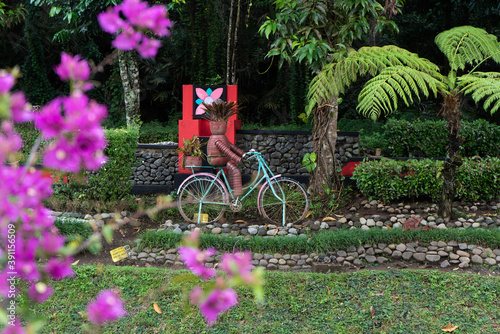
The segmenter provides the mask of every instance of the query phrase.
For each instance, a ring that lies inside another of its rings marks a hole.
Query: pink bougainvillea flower
[[[20,92],[13,92],[10,97],[10,105],[12,120],[17,123],[32,121],[34,115],[31,111],[31,107],[29,103],[27,103],[24,93]]]
[[[108,290],[104,290],[97,296],[96,300],[88,305],[87,310],[87,314],[89,319],[92,323],[100,325],[108,321],[113,321],[120,317],[126,316],[126,312],[123,306],[123,303],[113,291]]]
[[[199,304],[200,311],[207,321],[209,326],[213,324],[217,319],[220,314],[228,310],[237,304],[238,300],[237,293],[232,289],[226,289],[222,290],[216,289],[209,293],[207,297]]]
[[[170,36],[169,30],[173,25],[171,21],[167,18],[167,12],[165,6],[161,5],[154,5],[150,8],[148,3],[138,0],[124,0],[123,3],[98,15],[98,19],[99,23],[104,30],[109,33],[114,34],[118,33],[112,43],[115,48],[127,51],[136,49],[142,57],[147,58],[155,56],[162,43],[156,39],[148,38],[142,31],[147,29],[159,36]]]
[[[52,278],[56,280],[60,280],[65,278],[74,276],[75,273],[71,267],[72,258],[69,257],[62,260],[55,258],[49,259],[47,263],[44,267],[44,271],[49,274]]]
[[[25,334],[27,333],[24,329],[19,321],[16,316],[16,318],[14,321],[14,325],[10,325],[10,324],[5,327],[3,332],[1,333],[4,334]]]
[[[129,29],[125,29],[113,40],[112,45],[116,48],[121,50],[128,51],[136,49],[143,36],[142,32],[136,32],[131,28]]]
[[[207,268],[205,265],[205,260],[209,257],[215,254],[216,250],[212,248],[202,251],[193,247],[182,246],[178,248],[178,252],[182,260],[185,264],[188,269],[192,271],[196,275],[201,277],[204,279],[208,279],[214,277],[216,274],[216,270],[213,268]]]
[[[53,294],[54,290],[54,289],[43,282],[39,282],[35,283],[32,283],[28,292],[30,298],[35,301],[39,303],[42,303],[46,301]]]
[[[12,88],[14,84],[15,80],[14,76],[7,72],[3,70],[1,71],[0,72],[0,94],[5,94],[9,92]]]
[[[64,137],[59,140],[48,145],[45,151],[43,162],[44,166],[54,169],[59,170],[71,172],[79,172],[81,159],[76,153],[71,144]]]
[[[252,261],[252,257],[250,252],[246,251],[247,252],[239,252],[232,254],[227,253],[222,256],[221,263],[221,269],[228,274],[229,277],[233,277],[239,275],[244,279],[248,278],[251,273],[253,266],[251,262]]]
[[[109,9],[105,12],[98,14],[97,18],[100,25],[103,30],[111,34],[115,34],[118,30],[124,26],[125,22],[121,19],[119,15],[119,11],[108,8]]]
[[[158,50],[161,45],[161,42],[155,39],[147,38],[145,35],[142,39],[141,43],[138,47],[137,50],[141,57],[146,58],[150,58],[154,57],[157,53]]]
[[[72,80],[73,81],[83,80],[84,81],[88,80],[90,75],[90,68],[86,60],[81,58],[79,55],[73,56],[63,52],[61,55],[61,63],[54,68],[54,70],[58,75],[62,81]]]
[[[5,120],[1,122],[0,141],[0,163],[5,162],[9,154],[16,152],[20,150],[22,146],[22,140],[19,134],[15,132],[14,125],[9,121]]]
[[[65,122],[61,112],[63,98],[56,98],[43,107],[42,106],[41,112],[35,115],[35,126],[41,131],[43,139],[50,139],[59,136],[64,129]]]
[[[58,250],[60,250],[64,245],[65,238],[59,234],[55,233],[44,232],[42,235],[41,242],[41,246],[44,251],[50,254],[56,254]]]
[[[196,115],[201,115],[205,113],[205,108],[202,103],[204,102],[205,103],[210,104],[215,101],[219,100],[223,93],[223,88],[218,88],[213,91],[209,87],[206,91],[200,88],[196,88],[196,94],[198,98],[195,102],[199,105],[198,106],[195,112]]]

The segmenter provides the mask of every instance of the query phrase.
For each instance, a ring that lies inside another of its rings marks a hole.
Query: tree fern
[[[401,65],[437,76],[440,76],[438,67],[426,59],[399,47],[391,45],[382,47],[364,47],[356,51],[349,51],[345,57],[334,63],[326,65],[320,73],[312,80],[307,97],[309,102],[306,108],[308,116],[315,107],[329,103],[333,97],[343,93],[345,89],[355,82],[359,77],[369,75],[374,76],[382,70],[390,66]]]
[[[469,26],[456,27],[438,34],[435,39],[435,42],[441,51],[445,54],[449,61],[452,71],[455,71],[459,69],[464,70],[466,65],[473,65],[478,64],[486,59],[491,58],[496,62],[500,62],[500,46],[495,35],[489,34],[485,30]]]
[[[490,109],[491,114],[495,113],[500,107],[500,73],[477,73],[474,75],[465,76],[458,78],[459,84],[462,88],[462,92],[465,94],[470,94],[476,103],[484,99],[483,108],[486,110]]]
[[[375,121],[381,114],[388,115],[398,108],[398,99],[402,99],[404,103],[408,106],[412,104],[414,95],[420,101],[420,92],[428,98],[430,90],[436,96],[439,89],[443,89],[445,87],[443,83],[427,73],[405,66],[400,65],[387,68],[383,70],[374,78],[368,81],[360,93],[358,100],[358,110],[363,116],[368,117]]]

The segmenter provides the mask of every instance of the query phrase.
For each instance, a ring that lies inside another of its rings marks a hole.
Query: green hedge
[[[232,252],[238,250],[248,250],[252,252],[265,253],[299,254],[324,253],[341,249],[346,249],[351,246],[359,246],[367,244],[395,244],[412,242],[429,243],[433,241],[454,241],[479,245],[494,248],[500,247],[500,229],[455,229],[420,231],[405,231],[401,228],[387,230],[377,229],[364,230],[355,229],[319,232],[302,237],[291,238],[286,236],[278,236],[271,238],[264,238],[256,236],[241,236],[237,237],[204,233],[200,235],[201,248],[206,249],[212,247],[222,252]],[[183,236],[169,231],[149,231],[141,235],[140,250],[146,247],[151,248],[169,249],[178,247]]]
[[[366,161],[360,164],[355,170],[352,177],[356,182],[358,189],[367,196],[388,202],[408,198],[429,197],[433,200],[438,200],[441,195],[442,179],[437,176],[444,162],[428,159],[400,161],[383,159],[379,161]],[[488,201],[498,198],[500,191],[500,158],[491,158],[480,161],[469,159],[464,159],[463,164],[457,171],[456,177],[457,185],[456,199],[467,201]]]
[[[135,164],[135,155],[137,147],[138,129],[132,127],[128,129],[117,129],[105,130],[106,138],[108,144],[104,152],[108,159],[108,163],[98,171],[94,172],[87,172],[88,176],[88,180],[85,191],[85,197],[89,199],[98,200],[115,200],[120,199],[129,193],[132,186],[130,179],[132,168]]]
[[[141,124],[139,136],[139,143],[154,143],[167,141],[176,142],[178,141],[178,125],[164,125],[156,121]]]
[[[437,158],[446,156],[446,148],[448,144],[448,134],[447,125],[444,120],[430,121],[415,120],[411,122],[404,120],[397,120],[391,119],[386,122],[383,138],[384,137],[385,146],[383,148],[385,156],[402,157],[420,157]],[[461,121],[461,134],[464,138],[462,149],[462,156],[467,157],[471,157],[476,156],[485,157],[489,156],[497,158],[500,154],[500,126],[495,125],[481,119],[471,122]]]

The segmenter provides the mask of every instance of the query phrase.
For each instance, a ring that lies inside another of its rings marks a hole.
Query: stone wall
[[[313,151],[313,145],[311,132],[305,131],[273,131],[251,130],[237,130],[236,145],[244,151],[254,149],[262,153],[264,157],[269,164],[272,171],[276,173],[294,175],[309,175],[301,163],[303,156]],[[177,145],[139,144],[136,155],[136,162],[131,179],[134,185],[159,185],[174,186],[174,175],[178,169],[178,155],[176,151]],[[359,156],[359,132],[338,132],[336,156],[341,163],[346,163],[349,158]],[[255,165],[242,171],[246,174],[251,174],[251,169],[258,169]]]
[[[309,175],[304,167],[302,167],[302,159],[305,154],[313,151],[312,133],[308,131],[272,131],[250,130],[242,130],[237,132],[237,146],[244,151],[248,151],[254,149],[262,153],[264,157],[269,164],[272,171],[280,174],[301,175]],[[336,158],[343,164],[347,162],[350,157],[356,157],[360,155],[359,144],[359,132],[338,132],[338,136],[336,150]],[[257,169],[257,165],[253,165],[250,169],[246,169],[242,172],[249,175],[252,169]]]
[[[174,175],[178,170],[178,155],[176,151],[178,145],[161,145],[139,144],[136,153],[136,165],[132,169],[131,179],[134,185],[173,185],[174,181]]]

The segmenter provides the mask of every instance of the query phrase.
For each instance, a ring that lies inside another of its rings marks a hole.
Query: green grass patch
[[[67,241],[71,241],[76,239],[81,238],[81,240],[85,240],[89,238],[93,234],[93,230],[89,222],[85,220],[73,218],[59,217],[55,219],[55,225],[58,229],[61,235],[66,236]]]
[[[394,244],[414,242],[449,241],[456,241],[460,243],[474,244],[492,248],[500,248],[500,230],[470,229],[457,229],[418,231],[404,231],[400,228],[390,230],[374,229],[366,230],[356,229],[321,232],[300,237],[277,236],[272,238],[241,236],[236,237],[223,235],[202,234],[200,238],[202,248],[213,247],[221,251],[246,250],[261,253],[308,254],[313,253],[322,253],[347,248],[351,246],[359,246],[367,244]],[[141,236],[142,240],[139,247],[160,248],[165,249],[176,248],[183,235],[175,234],[170,231],[147,231]]]
[[[436,271],[359,271],[354,273],[322,274],[279,272],[265,272],[265,300],[263,304],[256,304],[249,289],[238,289],[239,305],[222,315],[214,326],[208,329],[197,310],[187,303],[182,291],[189,291],[197,282],[172,283],[173,277],[181,272],[161,268],[105,267],[83,266],[75,268],[76,277],[54,283],[55,293],[47,303],[29,308],[33,313],[46,318],[47,322],[42,333],[81,333],[80,326],[86,322],[77,312],[85,312],[87,303],[94,299],[100,290],[117,288],[121,290],[128,316],[104,326],[104,333],[251,333],[308,333],[441,333],[441,328],[450,324],[459,326],[455,333],[497,333],[500,328],[500,278],[466,274],[455,274]],[[163,314],[157,314],[151,305],[155,302],[163,309]],[[375,315],[372,320],[371,306]]]

